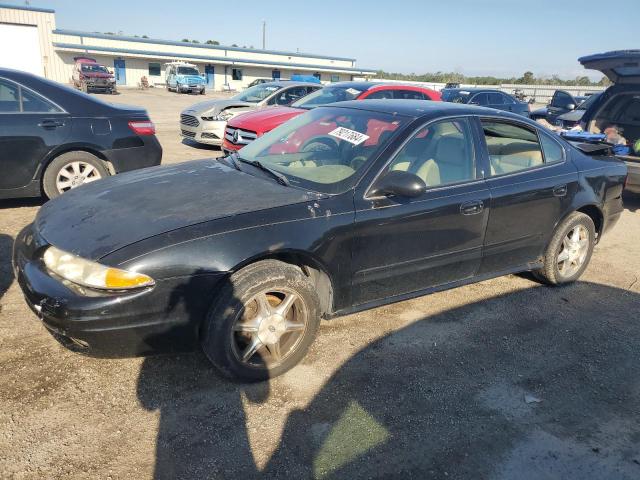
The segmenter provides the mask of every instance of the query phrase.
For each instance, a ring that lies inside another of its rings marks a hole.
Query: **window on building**
[[[331,75],[331,80],[329,81],[336,83],[334,82],[339,82],[340,80],[340,79],[339,75]]]
[[[148,75],[151,76],[160,76],[161,74],[161,64],[159,63],[149,63],[148,66]]]
[[[243,78],[243,74],[242,69],[238,69],[234,68],[233,70],[232,68],[232,80],[237,81],[241,81]]]
[[[273,70],[272,73],[272,79],[275,80],[280,80],[281,76],[281,74],[280,70]]]
[[[321,80],[321,73],[317,72],[312,75],[319,80]]]

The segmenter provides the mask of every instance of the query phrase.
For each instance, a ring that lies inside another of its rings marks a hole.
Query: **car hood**
[[[83,77],[96,78],[113,78],[113,75],[108,73],[98,72],[82,72]]]
[[[571,111],[559,116],[558,119],[564,121],[579,122],[582,118],[585,112],[585,110],[581,109],[578,109]]]
[[[586,68],[600,71],[615,83],[640,84],[640,50],[621,50],[619,51],[614,51],[582,57],[577,60]]]
[[[47,203],[40,209],[35,221],[36,231],[47,243],[87,259],[96,260],[126,246],[156,235],[200,223],[249,212],[273,208],[310,200],[312,195],[296,188],[283,186],[268,177],[255,176],[236,170],[217,160],[208,159],[181,163],[177,165],[154,167],[117,175],[70,191]]]
[[[269,107],[246,113],[241,115],[230,120],[228,124],[233,127],[263,133],[270,131],[288,120],[305,112],[304,109],[285,107]]]
[[[183,113],[195,115],[210,114],[214,115],[220,113],[220,112],[229,108],[248,108],[252,109],[257,107],[258,104],[229,99],[222,99],[220,100],[213,100],[201,102],[191,106],[184,110]]]

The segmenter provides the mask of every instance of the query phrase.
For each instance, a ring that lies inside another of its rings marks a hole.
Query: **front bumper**
[[[196,126],[180,123],[181,136],[195,141],[199,143],[218,146],[222,145],[226,125],[227,121],[205,121],[198,117],[198,125]]]
[[[14,244],[13,265],[15,276],[22,290],[27,303],[49,331],[66,346],[73,344],[94,355],[112,357],[139,355],[161,351],[190,351],[197,345],[199,328],[206,315],[212,299],[211,293],[224,274],[220,273],[194,276],[157,279],[154,287],[135,291],[123,292],[106,292],[88,291],[84,294],[71,284],[49,273],[41,260],[41,255],[47,245],[42,239],[38,240],[30,225],[21,231]]]
[[[121,173],[138,169],[160,165],[162,157],[162,148],[156,136],[152,135],[138,136],[143,145],[126,148],[121,148],[103,151],[104,154],[113,167],[115,173]]]
[[[176,89],[181,92],[188,92],[193,93],[197,92],[199,93],[204,91],[206,87],[203,83],[203,85],[189,85],[181,84],[176,86]]]
[[[628,171],[628,175],[627,179],[626,190],[633,193],[640,194],[640,161],[638,162],[625,161]]]

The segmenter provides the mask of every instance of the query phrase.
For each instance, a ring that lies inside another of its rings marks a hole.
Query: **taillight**
[[[127,123],[131,130],[138,135],[155,135],[155,125],[150,121],[131,121]]]

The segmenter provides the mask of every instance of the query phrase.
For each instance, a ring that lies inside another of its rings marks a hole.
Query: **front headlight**
[[[218,115],[208,116],[201,116],[202,120],[209,121],[226,121],[232,117],[233,117],[233,113],[227,110],[228,111],[223,111],[217,114]]]
[[[50,245],[44,253],[43,259],[47,268],[59,276],[71,282],[90,288],[112,290],[123,290],[151,286],[155,284],[154,280],[146,275],[106,266],[77,256]]]

